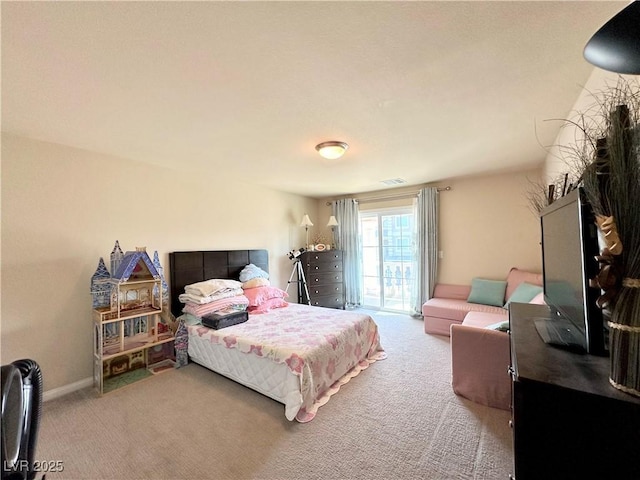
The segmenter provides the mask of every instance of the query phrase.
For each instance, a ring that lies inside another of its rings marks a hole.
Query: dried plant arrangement
[[[604,291],[598,304],[609,311],[610,340],[609,344],[611,357],[610,382],[615,388],[640,397],[640,89],[621,79],[616,86],[607,92],[602,113],[606,130],[595,141],[595,150],[592,161],[584,170],[582,184],[588,200],[594,211],[601,238],[600,272],[593,283]]]
[[[638,80],[632,80],[619,76],[616,85],[607,85],[603,90],[591,93],[594,102],[582,112],[576,112],[574,119],[552,119],[548,121],[559,121],[563,124],[562,128],[574,127],[575,132],[573,141],[565,145],[555,145],[557,158],[564,164],[565,168],[563,173],[546,183],[531,181],[527,192],[527,196],[531,210],[536,213],[579,186],[584,186],[584,173],[593,163],[601,147],[601,143],[609,134],[611,123],[610,114],[618,105],[627,105],[632,114],[631,119],[638,116],[638,106],[640,90],[640,84]]]
[[[565,120],[565,126],[575,127],[576,135],[574,144],[556,147],[567,168],[565,175],[544,186],[532,183],[528,192],[530,207],[538,213],[545,207],[575,188],[582,187],[588,201],[593,209],[599,233],[600,254],[597,258],[600,267],[598,275],[591,280],[591,285],[600,288],[602,293],[597,302],[609,326],[610,382],[614,387],[640,397],[640,81],[619,76],[615,85],[608,85],[601,91],[592,94],[594,102],[587,112],[579,114],[576,120]]]
[[[321,244],[325,244],[327,243],[326,236],[323,234],[315,234],[312,238],[312,244],[315,245]]]
[[[577,186],[577,179],[581,177],[582,171],[578,174],[574,173],[567,173],[555,179],[551,183],[545,184],[538,181],[530,181],[526,195],[529,203],[529,207],[533,214],[537,216],[543,209],[568,193]]]

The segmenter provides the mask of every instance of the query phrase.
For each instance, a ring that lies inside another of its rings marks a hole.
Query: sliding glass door
[[[374,211],[361,211],[360,215],[363,255],[363,305],[367,307],[407,312],[411,311],[411,283],[414,277],[415,261],[413,254],[414,222],[414,216],[412,207],[403,207]]]

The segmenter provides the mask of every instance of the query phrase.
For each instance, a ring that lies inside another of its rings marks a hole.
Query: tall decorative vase
[[[610,323],[610,353],[611,357],[610,370],[610,383],[617,389],[636,396],[640,396],[640,325],[640,280],[634,280],[626,278],[623,282],[623,286],[616,301],[616,308],[613,310]]]
[[[637,102],[631,110],[626,104],[618,104],[612,109],[608,118],[606,136],[598,139],[594,161],[584,172],[585,190],[589,192],[590,202],[597,211],[597,224],[606,244],[598,258],[601,265],[598,284],[604,292],[602,304],[610,309],[611,315],[609,320],[610,382],[615,388],[633,395],[640,396],[640,201],[640,150]]]
[[[611,113],[607,139],[608,175],[607,187],[604,196],[609,203],[612,215],[616,240],[619,244],[619,251],[616,257],[618,276],[618,292],[613,303],[610,323],[610,383],[616,388],[630,394],[640,396],[640,277],[640,217],[640,205],[638,201],[640,193],[640,163],[636,129],[637,117],[631,121],[631,115],[637,115],[637,109],[630,110],[627,105],[618,105]]]

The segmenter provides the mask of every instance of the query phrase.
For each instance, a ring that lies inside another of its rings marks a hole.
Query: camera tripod
[[[297,259],[294,264],[287,286],[285,290],[288,294],[288,288],[292,282],[298,283],[298,301],[300,302],[302,295],[302,289],[303,287],[306,294],[306,303],[311,305],[309,293],[304,272],[301,261]],[[293,280],[293,276],[297,274],[297,280]]]

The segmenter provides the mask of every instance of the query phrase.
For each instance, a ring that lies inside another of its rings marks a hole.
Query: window
[[[412,268],[415,263],[412,245],[414,233],[414,216],[412,207],[404,207],[384,210],[360,212],[360,223],[362,239],[363,277],[363,306],[368,307],[407,312],[411,310]]]

